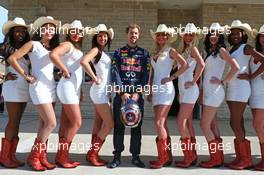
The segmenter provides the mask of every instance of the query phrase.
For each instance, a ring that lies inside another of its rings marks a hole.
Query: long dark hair
[[[15,52],[17,48],[15,47],[14,30],[15,27],[14,27],[9,30],[9,31],[5,36],[3,43],[0,44],[0,54],[3,58],[2,62],[3,61],[5,61],[6,64],[7,62],[7,60],[9,56]],[[30,36],[28,31],[26,31],[26,34],[23,40],[22,42],[21,40],[20,46],[22,46],[29,41],[30,41]],[[27,59],[28,59],[28,55],[23,56]]]
[[[98,44],[97,39],[98,34],[94,35],[92,39],[92,48],[93,48],[97,47],[99,50],[98,54],[95,56],[95,59],[94,64],[97,64],[99,61],[101,57],[103,49],[104,49],[106,45],[107,47],[109,52],[111,44],[112,41],[111,38],[110,39],[108,32],[107,34],[108,38],[107,42],[105,46],[103,46],[103,47]]]
[[[240,29],[241,33],[242,33],[242,37],[241,44],[246,44],[248,40],[248,36],[244,30]],[[228,36],[228,41],[231,46],[235,45],[234,44],[231,39],[232,33],[232,31]]]
[[[56,28],[56,32],[52,39],[50,40],[49,44],[50,48],[49,46],[48,50],[52,50],[58,46],[60,42],[59,39],[59,33]],[[42,27],[47,24],[44,24],[33,34],[32,39],[34,41],[40,41],[42,37],[40,35],[40,31],[41,27]]]
[[[210,36],[215,34],[209,33],[206,36],[206,37],[204,41],[205,50],[207,54],[206,58],[210,56],[211,55],[215,57],[216,57],[219,52],[219,51],[221,47],[226,48],[224,36],[223,34],[219,34],[218,37],[218,41],[214,50],[212,50],[212,44],[210,42]]]
[[[71,42],[73,46],[77,49],[81,50],[82,48],[83,38],[81,39],[77,42],[72,41],[70,38],[69,34],[67,34],[65,38],[65,40]]]
[[[259,40],[260,40],[260,38],[261,34],[258,34],[255,40],[255,45],[256,51],[261,52],[263,51],[262,47]]]

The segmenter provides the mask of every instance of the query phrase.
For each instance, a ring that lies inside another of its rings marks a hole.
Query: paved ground
[[[85,160],[85,156],[90,142],[92,121],[91,117],[83,119],[83,125],[75,139],[71,150],[71,155],[72,159],[81,161],[83,164],[75,169],[67,169],[57,168],[53,170],[42,172],[34,172],[27,166],[15,169],[7,169],[0,166],[0,174],[8,175],[12,175],[51,174],[56,174],[71,175],[75,174],[102,175],[108,174],[115,175],[136,175],[165,175],[178,174],[182,175],[197,174],[209,174],[220,175],[224,174],[228,175],[240,173],[240,175],[257,174],[263,174],[262,172],[258,172],[251,170],[236,171],[227,169],[223,167],[214,169],[204,169],[196,167],[185,169],[176,168],[173,164],[172,166],[156,170],[149,169],[148,166],[148,161],[154,159],[157,153],[154,141],[156,137],[152,119],[148,118],[144,120],[142,146],[142,158],[146,164],[147,168],[143,169],[134,167],[130,164],[129,143],[129,131],[126,131],[125,144],[127,146],[123,154],[121,167],[114,169],[108,169],[104,167],[95,167],[89,166]],[[18,156],[21,160],[25,160],[32,145],[36,135],[38,119],[37,116],[27,116],[22,119],[20,131],[20,137],[21,141],[18,147]],[[227,120],[221,120],[219,123],[224,140],[225,150],[225,157],[226,161],[231,160],[234,152],[232,142],[233,144],[233,137]],[[251,126],[251,120],[245,121],[248,138],[251,142],[252,150],[252,155],[254,162],[258,162],[260,153],[258,141],[255,135],[255,133]],[[175,125],[175,118],[169,118],[169,126],[172,137],[174,152],[173,150],[174,159],[178,160],[182,159],[182,154],[179,149],[179,135]],[[198,144],[199,161],[204,160],[208,158],[208,152],[206,148],[207,145],[199,127],[199,122],[197,119],[194,123],[196,129]],[[101,151],[101,155],[108,160],[112,160],[112,152],[113,148],[112,143],[112,135],[109,135]],[[53,161],[56,151],[57,135],[58,127],[57,127],[51,136],[49,142],[48,159]],[[0,137],[2,137],[7,120],[7,115],[0,115]]]

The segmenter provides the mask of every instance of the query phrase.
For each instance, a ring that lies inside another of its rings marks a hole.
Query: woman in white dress
[[[149,84],[151,85],[152,89],[151,93],[152,99],[152,104],[154,108],[154,114],[155,116],[154,121],[157,132],[157,136],[156,141],[158,153],[158,160],[154,161],[150,161],[150,168],[160,168],[164,166],[170,165],[172,162],[172,155],[171,151],[166,147],[171,145],[166,121],[168,114],[175,96],[175,90],[172,81],[182,74],[187,68],[187,64],[183,57],[173,48],[169,45],[177,39],[177,35],[174,30],[169,28],[164,24],[160,24],[155,32],[151,30],[151,34],[154,41],[154,47],[151,62],[152,67],[151,72],[150,80]],[[181,66],[171,77],[170,73],[175,62]]]
[[[19,74],[23,76],[25,80],[29,82],[29,90],[31,99],[36,108],[39,113],[40,117],[40,123],[36,139],[31,151],[30,155],[28,157],[27,162],[34,170],[39,171],[43,171],[47,169],[53,169],[57,166],[48,162],[46,158],[46,153],[48,138],[50,134],[56,125],[56,119],[55,114],[52,103],[55,103],[56,97],[55,91],[56,87],[53,75],[53,71],[54,67],[52,63],[49,58],[49,52],[53,49],[58,46],[59,42],[59,36],[56,32],[59,21],[53,19],[53,18],[49,16],[47,17],[40,17],[34,21],[33,26],[33,36],[32,40],[23,45],[22,47],[9,57],[9,61],[11,65]],[[32,73],[30,76],[20,65],[18,61],[26,55],[29,56],[32,68]]]
[[[230,124],[233,131],[235,135],[234,144],[236,156],[235,160],[225,165],[230,168],[239,170],[248,168],[252,166],[251,150],[250,145],[250,141],[246,139],[245,132],[243,115],[247,105],[249,98],[251,94],[251,89],[249,80],[255,79],[258,75],[264,71],[264,59],[263,55],[256,51],[254,48],[247,44],[247,40],[251,35],[251,27],[247,23],[243,23],[239,20],[234,20],[232,23],[230,28],[231,32],[228,38],[229,43],[232,46],[230,52],[231,56],[236,59],[240,67],[239,72],[235,76],[227,85],[227,102],[231,115],[230,120]],[[249,72],[249,63],[250,59],[254,59],[255,63],[261,62],[261,64],[251,75]]]
[[[82,78],[83,73],[81,68],[80,61],[83,55],[82,50],[81,52],[83,38],[85,29],[82,25],[81,21],[75,20],[70,24],[64,24],[62,27],[66,35],[66,41],[62,43],[57,47],[50,53],[50,58],[54,65],[60,69],[62,73],[62,77],[59,81],[57,88],[57,95],[62,104],[61,121],[59,132],[59,137],[58,150],[56,156],[56,163],[60,166],[67,168],[74,168],[80,164],[80,162],[74,162],[69,160],[69,153],[70,145],[75,135],[81,126],[81,114],[79,102],[80,102],[80,97]]]
[[[6,64],[6,75],[2,77],[5,79],[2,92],[7,109],[8,115],[8,122],[5,129],[5,136],[2,140],[2,145],[0,157],[0,164],[9,168],[21,166],[25,164],[16,159],[15,154],[19,139],[18,135],[19,131],[19,125],[24,111],[27,103],[30,99],[29,94],[29,88],[28,84],[23,77],[12,68],[7,60],[9,56],[31,39],[27,30],[29,27],[22,18],[17,17],[11,21],[7,21],[3,26],[3,32],[5,36],[4,42],[0,46],[0,55],[4,57],[2,61]],[[29,60],[28,56],[26,56],[20,60],[19,59],[19,63],[28,74],[29,71]]]
[[[106,29],[108,28],[103,24],[99,24],[95,29],[95,33],[92,39],[92,49],[82,58],[81,64],[84,70],[90,75],[94,82],[90,90],[90,96],[95,106],[95,111],[103,121],[101,127],[99,131],[93,135],[91,143],[92,145],[86,156],[86,160],[90,162],[93,166],[102,166],[106,164],[106,161],[102,160],[98,155],[99,152],[107,136],[111,131],[114,125],[112,114],[109,101],[110,94],[107,94],[107,88],[111,85],[110,81],[111,69],[111,58],[103,51],[107,45],[109,50],[110,45],[114,35],[113,28]],[[89,62],[92,62],[96,71],[96,75],[92,70],[90,66]]]
[[[198,98],[199,94],[199,90],[197,82],[200,77],[205,66],[205,64],[197,48],[199,41],[199,31],[193,23],[188,23],[185,28],[185,30],[181,33],[182,39],[180,43],[179,51],[183,56],[188,64],[188,68],[183,74],[179,76],[178,84],[179,88],[179,100],[180,106],[177,118],[177,124],[181,137],[181,142],[182,150],[184,154],[184,160],[175,163],[177,167],[187,168],[192,165],[196,165],[197,157],[195,149],[195,141],[196,143],[194,131],[192,124],[192,114],[194,106]],[[183,148],[187,145],[187,150]]]
[[[257,164],[254,167],[255,170],[264,171],[264,116],[264,76],[263,72],[260,74],[255,78],[251,80],[251,95],[249,101],[249,105],[251,109],[253,116],[253,126],[255,130],[259,140],[261,156],[261,161]],[[255,43],[256,52],[257,51],[264,55],[264,25],[262,25],[258,32],[255,32],[256,36]],[[250,72],[253,73],[261,66],[261,63],[254,63],[254,59],[250,59]]]
[[[209,32],[206,36],[204,43],[207,54],[205,61],[205,66],[203,84],[203,106],[201,122],[200,121],[201,128],[205,136],[208,143],[208,147],[210,155],[210,159],[208,161],[204,161],[199,164],[201,167],[208,168],[217,167],[223,165],[224,161],[223,149],[221,149],[222,139],[219,134],[214,132],[212,125],[214,122],[213,126],[218,128],[216,120],[216,113],[219,106],[221,105],[225,98],[224,85],[230,81],[239,69],[239,66],[235,59],[231,57],[228,51],[226,51],[225,39],[224,36],[225,28],[218,23],[212,23],[209,29]],[[223,75],[225,69],[226,63],[230,66],[230,70],[224,78]]]

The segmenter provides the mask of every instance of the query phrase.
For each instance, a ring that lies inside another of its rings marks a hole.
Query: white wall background
[[[1,28],[0,37],[0,43],[3,42],[4,39],[4,35],[2,33],[2,26],[8,19],[8,10],[4,8],[1,6],[0,7],[0,30]]]

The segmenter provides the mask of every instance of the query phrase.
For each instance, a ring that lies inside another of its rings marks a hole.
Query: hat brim
[[[33,25],[34,29],[38,29],[37,30],[45,24],[51,24],[55,25],[56,28],[58,28],[60,24],[60,21],[52,19],[50,19],[45,17],[41,17],[39,18],[35,21],[34,21]]]
[[[250,29],[247,27],[243,25],[239,26],[227,26],[229,30],[236,29],[240,29],[246,32],[246,33],[249,37],[252,36],[252,29]]]
[[[3,25],[2,32],[5,36],[8,32],[9,32],[11,28],[16,27],[25,27],[28,31],[30,27],[30,25],[26,25],[18,24],[12,21],[8,21]]]
[[[254,38],[254,39],[258,36],[256,35],[262,34],[260,35],[264,35],[264,32],[260,32],[255,29],[253,29],[251,33],[252,38]]]
[[[88,27],[86,27],[86,31],[88,34],[89,35],[92,37],[97,34],[101,32],[105,32],[108,33],[110,39],[113,40],[114,36],[114,32],[112,28],[110,28],[107,30],[100,30],[92,29]]]
[[[169,35],[169,40],[168,38],[170,44],[171,43],[172,43],[176,41],[178,36],[176,35],[178,34],[171,34],[167,32],[155,32],[152,30],[150,30],[150,33],[153,40],[156,40],[156,33],[164,33]]]
[[[73,29],[82,30],[83,30],[85,35],[87,34],[86,31],[86,27],[79,28],[77,27],[78,28],[71,26],[73,25],[67,23],[63,25],[60,29],[63,33],[65,35],[67,35],[69,30]]]

